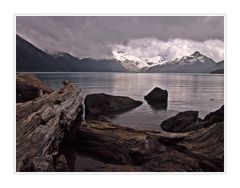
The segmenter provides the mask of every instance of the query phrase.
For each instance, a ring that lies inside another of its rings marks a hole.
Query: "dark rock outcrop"
[[[224,105],[222,105],[219,109],[213,112],[212,112],[205,116],[204,121],[210,122],[208,123],[211,124],[218,122],[223,122],[224,120]]]
[[[202,121],[198,121],[192,124],[190,124],[181,130],[180,132],[184,132],[195,131],[202,128],[206,127],[210,124],[208,122]]]
[[[160,88],[156,87],[151,91],[151,92],[144,97],[145,100],[154,101],[165,103],[167,102],[168,98],[168,94],[167,90],[164,90]]]
[[[111,115],[129,110],[138,106],[142,104],[142,102],[137,100],[132,99],[128,97],[120,96],[114,96],[102,93],[98,93],[100,94],[89,94],[86,96],[84,101],[85,105],[86,118],[92,118],[94,119],[101,115]]]
[[[44,94],[48,93],[48,94],[52,92],[52,90],[37,78],[36,75],[32,74],[18,74],[16,78],[16,102],[24,102],[35,99],[36,98]]]
[[[223,158],[224,153],[223,146],[223,123],[216,123],[207,128],[203,128],[193,132],[179,133],[162,132],[147,130],[140,130],[119,126],[108,122],[96,121],[89,121],[79,127],[77,143],[78,147],[87,154],[104,162],[104,169],[94,169],[97,171],[141,171],[175,172],[186,171],[190,172],[205,171],[223,171]]]
[[[69,131],[70,127],[82,110],[82,99],[81,90],[76,86],[72,84],[64,82],[64,88],[59,91],[52,92],[51,94],[40,96],[34,100],[23,103],[18,103],[16,106],[16,171],[54,171],[54,156],[58,155],[59,146],[64,137],[65,132]]]
[[[177,114],[177,115],[166,120],[162,122],[160,126],[161,126],[162,130],[170,132],[184,132],[191,131],[195,130],[199,128],[202,128],[204,123],[199,123],[197,122],[198,118],[198,111],[184,111],[186,112],[181,112]]]
[[[168,94],[167,90],[162,90],[161,88],[155,87],[150,93],[145,96],[144,95],[144,99],[148,102],[149,106],[150,104],[153,108],[158,109],[165,109],[167,108],[168,98]]]
[[[220,122],[224,122],[224,106],[221,107],[221,108],[217,110],[206,115],[204,119],[198,118],[198,112],[196,111],[187,111],[178,113],[177,115],[166,120],[162,122],[160,126],[161,126],[162,130],[170,132],[184,132],[195,131],[202,128],[207,127],[215,123]]]

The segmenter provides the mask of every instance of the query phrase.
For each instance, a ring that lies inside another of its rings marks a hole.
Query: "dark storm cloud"
[[[170,16],[148,17],[144,16],[136,17],[131,17],[127,16],[123,17],[101,16],[97,17],[77,16],[41,16],[17,16],[16,21],[17,33],[42,49],[50,52],[61,51],[69,52],[80,57],[84,56],[100,58],[101,57],[108,57],[112,55],[112,48],[117,45],[127,46],[132,39],[136,40],[138,39],[151,38],[158,41],[167,41],[175,39],[183,39],[201,43],[205,41],[219,41],[223,42],[224,36],[224,16],[195,16]]]

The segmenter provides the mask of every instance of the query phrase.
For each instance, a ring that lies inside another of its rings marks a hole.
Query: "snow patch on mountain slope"
[[[123,51],[113,51],[113,54],[114,58],[121,62],[122,65],[127,69],[133,71],[146,70],[150,68],[155,66],[168,65],[177,65],[181,66],[181,65],[208,64],[215,64],[216,62],[210,58],[201,54],[201,53],[197,51],[192,54],[188,56],[184,56],[180,58],[177,58],[173,60],[168,60],[160,56],[150,57],[149,58],[143,57],[137,57],[133,55],[127,53]]]
[[[201,54],[201,53],[197,51],[192,54],[193,55],[188,56],[184,56],[181,58],[177,58],[174,60],[168,63],[179,65],[188,65],[186,64],[190,65],[198,63],[202,64],[211,63],[216,63],[215,61],[210,58],[208,58],[208,57]]]
[[[139,57],[133,56],[135,55],[127,54],[126,52],[120,51],[113,51],[112,53],[114,58],[117,60],[121,61],[124,66],[129,65],[133,67],[135,66],[136,69],[148,68],[154,66],[163,64],[167,62],[163,57],[159,56],[149,58]]]

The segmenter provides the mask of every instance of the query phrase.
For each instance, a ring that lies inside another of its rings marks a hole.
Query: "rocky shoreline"
[[[113,96],[105,94],[89,94],[84,100],[87,121],[82,121],[81,118],[83,111],[83,99],[80,88],[68,82],[64,82],[64,88],[58,91],[52,91],[33,75],[17,75],[17,86],[20,85],[17,90],[17,97],[21,95],[21,102],[16,104],[17,112],[17,117],[16,128],[17,132],[16,165],[16,171],[72,171],[72,166],[71,161],[62,150],[62,145],[68,146],[73,145],[88,156],[99,161],[102,161],[100,167],[93,168],[89,171],[116,171],[163,172],[224,172],[224,106],[219,109],[207,115],[204,119],[199,119],[197,111],[190,111],[182,112],[162,122],[161,127],[164,131],[142,130],[119,126],[112,123],[108,117],[114,114],[124,112],[141,105],[142,101],[137,101],[128,97],[117,96]],[[155,104],[166,106],[168,92],[159,88],[155,88],[145,99]],[[29,82],[22,82],[18,84],[20,76],[21,80],[35,79],[34,86]],[[31,94],[35,94],[30,97],[22,94]]]

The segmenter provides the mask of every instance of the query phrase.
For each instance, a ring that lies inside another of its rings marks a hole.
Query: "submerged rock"
[[[161,126],[162,130],[170,132],[183,132],[195,130],[199,128],[199,127],[202,128],[201,125],[202,124],[196,124],[198,119],[198,111],[184,111],[186,112],[181,112],[177,114],[177,115],[166,120],[162,122],[160,126]]]
[[[148,105],[150,105],[153,110],[166,110],[168,105],[167,103],[161,103],[154,101],[150,101],[152,100],[148,101],[147,100]]]
[[[98,93],[100,94],[88,94],[86,97],[84,102],[85,104],[86,118],[97,118],[101,115],[110,115],[123,112],[129,110],[138,106],[142,104],[142,102],[137,100],[135,100],[129,97],[119,96],[115,96],[102,93]]]
[[[17,103],[20,102],[24,102],[35,99],[36,98],[46,93],[51,93],[52,91],[51,89],[38,79],[36,75],[32,74],[18,74],[16,80],[16,99]]]
[[[164,90],[160,88],[156,87],[149,93],[149,94],[144,97],[144,98],[148,103],[149,104],[154,108],[157,109],[165,109],[167,108],[168,98],[168,94],[167,90]]]

